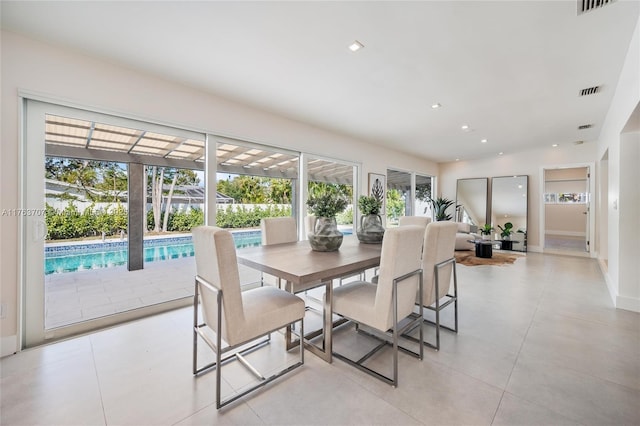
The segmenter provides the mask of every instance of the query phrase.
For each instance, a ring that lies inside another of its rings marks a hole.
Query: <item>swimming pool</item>
[[[72,272],[126,265],[128,256],[127,241],[106,241],[106,242],[57,245],[45,246],[45,275],[51,274]],[[150,239],[144,240],[144,262],[150,262],[194,256],[194,251],[191,236],[164,238]],[[232,232],[237,248],[261,245],[261,232],[257,231],[246,231]]]

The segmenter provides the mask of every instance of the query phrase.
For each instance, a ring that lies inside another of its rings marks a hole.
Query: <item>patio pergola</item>
[[[129,204],[128,269],[135,270],[143,268],[143,217],[147,198],[145,187],[146,181],[145,166],[154,166],[204,171],[208,143],[215,143],[216,172],[221,173],[298,180],[300,171],[300,153],[283,150],[277,150],[222,136],[200,134],[175,129],[176,135],[130,127],[120,126],[93,121],[46,114],[45,151],[46,156],[123,163],[128,164],[128,190],[126,194]],[[306,178],[311,181],[340,184],[353,183],[353,166],[319,158],[309,158],[306,162]],[[172,200],[199,201],[204,202],[205,188],[198,186],[184,186],[172,196]],[[229,204],[233,199],[216,192],[216,204]],[[148,125],[152,129],[158,126]]]

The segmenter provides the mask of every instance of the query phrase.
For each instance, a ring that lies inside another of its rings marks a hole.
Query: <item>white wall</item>
[[[619,306],[631,308],[640,301],[640,256],[640,190],[638,186],[640,182],[640,171],[638,165],[640,165],[640,132],[622,133],[620,146],[621,160],[620,171],[619,225],[621,232],[619,243],[620,260],[619,265],[619,293],[617,302]]]
[[[638,198],[637,175],[634,185],[627,190],[621,187],[622,177],[634,176],[633,170],[637,173],[638,164],[633,158],[625,158],[621,150],[621,134],[629,122],[630,118],[640,103],[640,19],[639,17],[629,48],[613,99],[603,125],[598,142],[597,158],[601,159],[606,155],[608,159],[608,194],[606,194],[607,210],[607,223],[599,224],[607,229],[607,246],[608,266],[605,275],[611,296],[617,307],[640,312],[640,285],[637,272],[633,278],[626,271],[628,265],[637,264],[638,254],[637,234],[630,231],[634,226],[638,227],[638,215],[635,216],[635,223],[629,226],[621,222],[624,217],[622,209],[626,212],[638,212]],[[637,143],[637,135],[630,134],[624,143]],[[628,251],[629,239],[636,241],[631,246],[636,250]]]
[[[549,148],[499,156],[481,160],[444,163],[440,165],[440,190],[444,196],[455,199],[457,179],[484,177],[493,177],[517,175],[528,175],[528,227],[527,231],[528,249],[532,251],[541,251],[539,238],[540,224],[540,210],[544,189],[542,188],[541,167],[551,167],[563,165],[569,165],[593,162],[595,158],[596,147],[595,143],[585,143],[581,145],[575,145],[558,141],[549,141]],[[560,147],[554,148],[550,147],[554,143],[560,143]]]
[[[28,39],[4,30],[1,35],[1,100],[2,122],[0,152],[2,168],[0,172],[1,190],[0,209],[14,209],[19,207],[19,92],[23,91],[75,106],[197,131],[208,132],[330,157],[362,163],[360,187],[366,186],[367,173],[372,172],[385,174],[388,167],[415,171],[425,175],[438,175],[438,165],[430,161],[377,146],[288,119],[197,90],[74,52]],[[0,301],[6,305],[0,329],[1,356],[14,351],[18,327],[19,252],[18,217],[0,217]]]

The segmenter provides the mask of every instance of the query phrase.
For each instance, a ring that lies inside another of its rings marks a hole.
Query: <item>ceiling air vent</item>
[[[597,9],[610,4],[616,0],[577,0],[577,7],[578,15],[592,10]]]
[[[579,96],[586,96],[595,94],[600,92],[601,88],[601,86],[595,86],[587,88],[581,90],[579,94]]]
[[[582,130],[591,128],[595,125],[591,124],[586,124],[578,126],[578,130]]]

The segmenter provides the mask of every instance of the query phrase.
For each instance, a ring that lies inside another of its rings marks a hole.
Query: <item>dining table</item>
[[[346,235],[340,248],[336,251],[329,252],[313,251],[307,240],[288,243],[241,248],[237,250],[238,263],[279,278],[284,282],[284,288],[291,293],[298,293],[322,286],[326,287],[322,303],[323,323],[322,329],[307,333],[296,342],[292,342],[292,334],[289,328],[286,333],[287,348],[295,346],[302,340],[306,349],[328,362],[332,362],[332,332],[334,325],[333,318],[332,299],[334,280],[360,273],[380,265],[381,244],[370,244],[362,243],[353,235]],[[321,345],[316,345],[310,341],[322,334]]]

